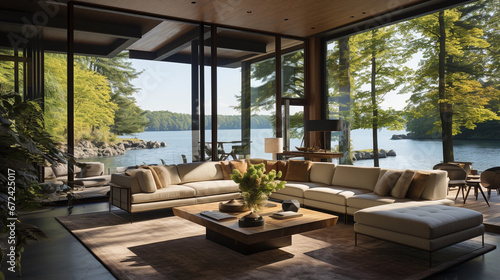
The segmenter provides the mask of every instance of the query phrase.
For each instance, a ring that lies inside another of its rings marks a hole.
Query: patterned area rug
[[[358,236],[358,247],[354,246],[354,233],[352,225],[340,223],[331,228],[318,230],[292,236],[292,246],[262,252],[246,256],[205,239],[205,228],[181,218],[173,216],[171,211],[149,214],[135,214],[131,216],[120,211],[115,214],[106,212],[62,217],[56,218],[75,236],[119,279],[307,279],[421,279],[437,273],[476,257],[496,248],[492,245],[486,244],[482,248],[480,237],[432,253],[433,267],[429,268],[428,253],[426,252],[364,236]]]

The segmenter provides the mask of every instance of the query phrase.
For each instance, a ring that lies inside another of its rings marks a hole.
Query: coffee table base
[[[292,240],[291,236],[286,236],[265,241],[251,244],[245,244],[209,229],[206,229],[206,239],[207,239],[231,249],[240,253],[247,255],[267,250],[275,249],[292,245]]]

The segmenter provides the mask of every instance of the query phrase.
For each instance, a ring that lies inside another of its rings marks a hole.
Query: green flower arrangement
[[[246,173],[243,176],[238,169],[234,169],[231,175],[231,179],[238,184],[244,200],[245,202],[252,212],[259,210],[262,203],[268,199],[272,192],[285,188],[285,181],[275,181],[283,176],[280,170],[277,174],[273,169],[266,175],[265,163],[262,163],[257,165],[250,165]]]

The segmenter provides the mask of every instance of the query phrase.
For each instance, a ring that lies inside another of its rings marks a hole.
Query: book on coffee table
[[[228,219],[236,218],[235,216],[225,213],[218,211],[214,210],[212,211],[202,211],[200,214],[207,217],[214,219],[218,221]]]
[[[304,215],[301,213],[296,212],[292,211],[280,211],[272,214],[271,217],[278,219],[287,219],[296,217],[300,217]]]

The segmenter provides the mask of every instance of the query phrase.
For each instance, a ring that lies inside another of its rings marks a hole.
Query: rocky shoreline
[[[354,151],[353,154],[353,159],[354,161],[359,160],[365,160],[372,159],[374,158],[374,154],[373,152],[363,151]],[[396,156],[396,152],[395,151],[391,149],[392,150],[387,151],[383,149],[380,149],[379,154],[378,153],[379,158],[385,158],[389,156]]]
[[[149,149],[167,147],[165,142],[154,141],[134,140],[126,140],[115,143],[110,144],[105,142],[84,140],[79,142],[75,146],[74,151],[74,155],[76,159],[99,157],[116,156],[125,154],[127,150],[144,149]],[[67,144],[63,143],[61,148],[63,151],[67,151]]]

